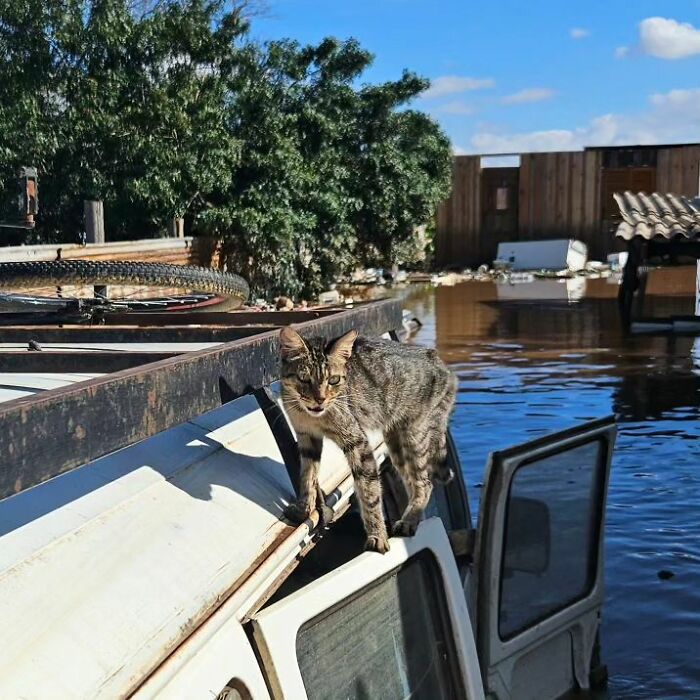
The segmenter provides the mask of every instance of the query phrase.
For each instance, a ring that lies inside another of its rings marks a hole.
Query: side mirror
[[[522,572],[532,574],[543,574],[549,569],[551,536],[549,509],[543,501],[524,497],[511,496],[508,501],[508,509],[503,560],[503,576],[509,576],[516,572]]]

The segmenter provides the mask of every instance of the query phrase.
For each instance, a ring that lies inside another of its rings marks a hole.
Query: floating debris
[[[285,296],[280,296],[275,301],[275,306],[276,310],[285,311],[290,311],[294,309],[294,302],[290,298]]]
[[[319,304],[325,305],[332,304],[337,304],[341,302],[341,296],[338,290],[335,289],[320,293],[318,297]]]

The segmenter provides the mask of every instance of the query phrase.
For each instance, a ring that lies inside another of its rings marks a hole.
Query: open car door
[[[274,700],[332,700],[390,698],[410,698],[414,700],[478,700],[484,698],[473,635],[457,568],[443,524],[438,518],[431,518],[421,523],[415,536],[407,539],[392,538],[387,554],[364,553],[258,613],[252,620],[253,637]]]
[[[616,432],[613,416],[490,455],[476,538],[475,607],[477,614],[477,645],[487,697],[518,700],[550,700],[574,688],[588,688],[603,603],[603,524],[609,472]]]

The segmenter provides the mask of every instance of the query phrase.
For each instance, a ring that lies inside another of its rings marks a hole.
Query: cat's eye
[[[310,382],[310,376],[309,372],[305,371],[301,371],[297,373],[297,378],[302,382],[306,383]]]
[[[340,383],[341,377],[338,375],[334,375],[329,378],[328,383],[331,385],[337,385]]]

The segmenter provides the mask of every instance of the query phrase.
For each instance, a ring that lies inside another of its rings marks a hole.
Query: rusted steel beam
[[[279,340],[276,329],[214,348],[199,351],[54,390],[0,404],[0,498],[22,491],[97,458],[165,430],[221,405],[220,388],[222,380],[230,387],[231,397],[242,395],[278,379]],[[366,335],[378,335],[401,326],[401,302],[392,300],[372,304],[299,324],[301,334],[336,337],[353,328]]]
[[[255,325],[280,326],[303,322],[316,318],[320,318],[339,313],[343,310],[337,309],[319,309],[315,310],[287,312],[283,311],[255,312],[244,311],[240,312],[225,312],[209,311],[205,312],[189,311],[155,312],[135,312],[106,314],[104,318],[107,325],[181,325],[190,324],[236,326]]]
[[[184,326],[140,327],[94,325],[96,326],[54,326],[50,327],[34,326],[13,326],[0,328],[0,341],[7,343],[27,343],[32,340],[38,343],[133,343],[192,342],[226,342],[255,335],[272,329],[276,326],[248,326],[234,327],[212,326]]]
[[[110,373],[144,365],[181,355],[183,351],[178,352],[158,351],[86,351],[77,349],[72,350],[20,351],[5,352],[0,350],[0,372],[23,373]]]
[[[105,313],[102,320],[106,326],[149,326],[153,327],[194,325],[235,327],[248,325],[265,326],[281,326],[336,314],[343,310],[338,308],[286,312],[282,311],[256,312],[190,311],[154,312],[125,312]],[[0,312],[0,326],[24,325],[37,326],[54,326],[61,324],[91,325],[90,318],[73,311],[57,311],[53,312]]]

